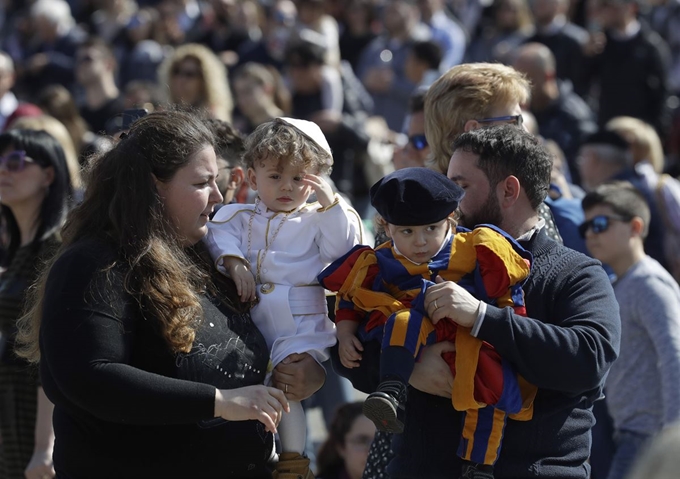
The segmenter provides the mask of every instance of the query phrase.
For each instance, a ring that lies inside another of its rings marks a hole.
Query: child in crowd
[[[270,349],[272,368],[292,353],[308,353],[320,363],[329,358],[328,349],[336,343],[334,326],[328,317],[324,290],[315,278],[323,268],[362,240],[362,224],[357,213],[338,196],[322,176],[328,173],[333,162],[330,148],[320,128],[312,122],[288,118],[277,118],[259,126],[247,139],[245,156],[249,184],[258,196],[254,205],[235,204],[223,206],[210,224],[206,242],[218,268],[233,278],[242,301],[259,301],[252,309],[253,320],[264,336]],[[277,468],[279,474],[294,473],[305,479],[311,476],[308,459],[302,456],[305,445],[306,423],[303,409],[299,401],[290,401],[290,413],[284,416],[279,427],[282,451]],[[306,202],[313,191],[318,202]]]
[[[454,373],[452,403],[457,410],[466,411],[465,424],[459,455],[467,461],[464,471],[473,470],[475,478],[492,477],[493,465],[497,459],[507,414],[518,421],[532,418],[535,388],[514,373],[512,368],[487,344],[473,337],[469,329],[458,327],[451,321],[440,321],[434,324],[426,316],[424,298],[427,287],[438,277],[457,282],[488,304],[513,307],[518,314],[526,314],[521,286],[530,273],[530,254],[506,234],[493,226],[481,225],[471,231],[457,227],[452,217],[464,193],[462,189],[439,172],[416,167],[397,170],[376,183],[370,190],[371,202],[378,212],[390,240],[375,249],[359,245],[319,274],[319,282],[328,289],[338,293],[336,316],[340,359],[345,368],[357,367],[361,358],[361,343],[356,336],[357,331],[365,341],[373,339],[382,341],[379,388],[364,401],[364,413],[383,431],[402,433],[408,382],[421,347],[441,341],[455,341],[456,352],[443,355]]]
[[[615,451],[607,479],[620,479],[628,476],[628,472],[642,449],[651,438],[680,419],[680,410],[677,403],[680,389],[680,288],[670,273],[644,252],[644,242],[649,230],[650,212],[646,199],[629,182],[605,183],[586,195],[582,202],[586,220],[579,229],[592,256],[610,267],[616,276],[613,288],[620,307],[621,327],[620,354],[610,371],[605,384],[606,400],[614,425]]]

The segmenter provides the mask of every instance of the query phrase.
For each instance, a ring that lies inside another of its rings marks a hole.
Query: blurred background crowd
[[[554,143],[555,153],[563,159],[566,178],[578,186],[581,182],[575,160],[583,138],[616,117],[634,117],[650,125],[663,145],[654,170],[679,174],[680,128],[677,94],[680,88],[680,4],[673,0],[456,0],[201,0],[2,0],[0,12],[0,127],[8,128],[21,116],[55,117],[69,132],[63,139],[68,153],[83,162],[90,150],[101,145],[100,133],[112,132],[107,120],[126,109],[157,109],[169,104],[202,108],[215,118],[229,121],[245,136],[264,121],[283,114],[318,122],[328,138],[336,159],[331,179],[367,216],[367,187],[391,169],[396,148],[397,167],[426,157],[426,142],[417,140],[421,125],[409,126],[407,118],[413,111],[413,94],[433,82],[442,71],[463,62],[501,61],[524,71],[533,84],[532,99],[525,107],[538,134]]]
[[[317,122],[326,136],[335,156],[331,178],[337,190],[349,199],[369,225],[372,214],[368,199],[368,187],[394,168],[425,165],[429,152],[424,132],[423,99],[428,86],[450,67],[467,62],[501,62],[515,67],[532,81],[531,101],[524,106],[524,126],[545,140],[555,158],[555,178],[548,202],[566,244],[587,253],[575,230],[584,219],[579,203],[558,202],[577,199],[604,181],[630,168],[647,190],[653,217],[647,252],[673,271],[679,250],[670,244],[680,236],[666,234],[680,224],[680,209],[667,209],[657,201],[680,207],[680,190],[673,190],[680,168],[680,0],[22,0],[0,0],[0,130],[19,128],[47,129],[64,148],[76,199],[82,187],[79,171],[91,154],[109,146],[112,137],[140,114],[172,106],[200,109],[206,116],[232,124],[222,156],[223,169],[236,170],[243,138],[264,122],[283,115]],[[348,478],[360,477],[373,433],[369,422],[354,422],[359,415],[358,405],[349,405],[331,422],[336,405],[356,398],[345,383],[323,398],[325,426],[331,433],[318,467],[338,467],[348,458]],[[592,134],[603,129],[616,132],[626,140],[629,156],[610,141],[592,139]],[[227,201],[248,201],[248,191],[241,178]],[[671,178],[665,200],[655,196],[660,179]],[[326,432],[311,436],[323,440]]]

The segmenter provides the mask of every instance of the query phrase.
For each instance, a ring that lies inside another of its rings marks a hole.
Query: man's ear
[[[252,190],[257,191],[257,180],[255,172],[256,171],[252,168],[248,168],[247,173],[248,182]]]
[[[480,124],[476,120],[472,119],[467,121],[466,122],[464,126],[464,132],[466,132],[480,128]]]
[[[521,193],[521,186],[517,177],[510,175],[500,182],[498,184],[496,188],[496,192],[498,196],[500,206],[504,209],[510,207],[516,203]]]
[[[232,168],[230,177],[227,188],[230,190],[237,190],[241,185],[245,179],[245,173],[242,167],[237,166]]]

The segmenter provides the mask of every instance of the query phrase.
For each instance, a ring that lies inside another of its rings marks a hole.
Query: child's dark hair
[[[420,41],[414,43],[411,48],[414,57],[427,65],[430,70],[438,70],[443,57],[442,48],[435,42],[430,40]]]
[[[259,125],[254,132],[249,135],[246,141],[245,161],[248,168],[253,168],[261,162],[271,159],[277,161],[279,166],[287,164],[321,175],[329,175],[334,158],[314,141],[299,130],[284,120],[278,118]]]
[[[344,465],[344,460],[339,454],[338,449],[345,446],[345,437],[352,427],[355,420],[363,414],[362,410],[363,402],[351,402],[343,405],[338,408],[334,418],[329,428],[327,439],[321,447],[317,456],[317,476],[331,477],[342,469]]]
[[[585,212],[597,206],[609,206],[615,214],[630,220],[636,217],[640,218],[643,222],[642,239],[646,238],[649,229],[650,217],[650,209],[644,197],[631,183],[623,181],[602,184],[593,191],[586,194],[582,201],[582,207]]]

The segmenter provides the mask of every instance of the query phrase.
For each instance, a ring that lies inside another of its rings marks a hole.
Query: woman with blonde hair
[[[649,124],[637,118],[624,116],[620,116],[609,120],[605,126],[607,130],[613,131],[621,135],[630,145],[635,166],[644,161],[648,162],[657,174],[663,173],[665,161],[663,149],[661,141],[655,129]]]
[[[160,84],[167,85],[169,102],[175,105],[203,110],[212,118],[230,122],[232,118],[233,102],[226,68],[215,54],[205,46],[191,43],[178,47],[171,56],[162,63],[158,72]]]

